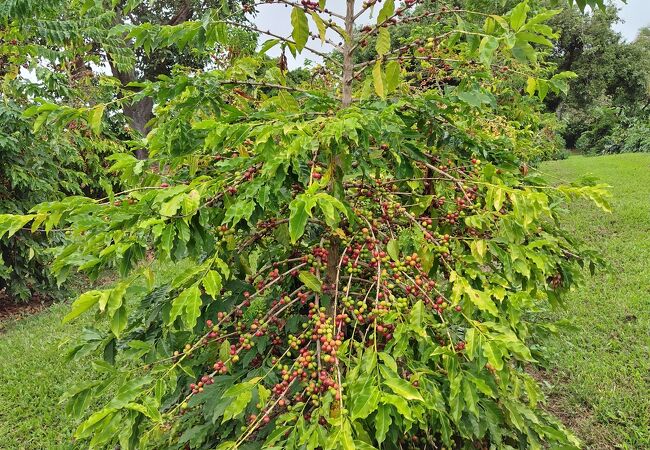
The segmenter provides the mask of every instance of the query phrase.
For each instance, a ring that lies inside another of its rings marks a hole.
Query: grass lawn
[[[650,449],[650,153],[597,158],[572,157],[568,160],[545,164],[541,169],[550,176],[570,181],[590,172],[611,185],[614,196],[613,214],[605,214],[586,202],[576,202],[564,221],[566,226],[601,251],[612,265],[612,272],[600,272],[567,299],[568,310],[557,318],[570,318],[577,329],[550,339],[549,358],[555,364],[543,374],[550,399],[549,409],[561,417],[582,439],[589,450],[612,449],[616,448],[634,450]],[[65,342],[73,340],[90,318],[64,325],[60,323],[69,305],[57,305],[14,323],[0,324],[0,449],[64,449],[75,448],[70,439],[75,426],[65,415],[59,401],[61,394],[77,383],[93,377],[90,364],[83,362],[64,363]]]
[[[549,359],[554,362],[552,370],[544,375],[550,384],[547,389],[551,399],[550,409],[561,417],[582,439],[587,450],[626,449],[633,450],[650,449],[650,154],[627,154],[594,158],[573,157],[568,160],[544,164],[541,170],[550,175],[571,181],[585,174],[592,174],[613,187],[613,214],[604,214],[586,202],[575,203],[564,220],[564,225],[603,254],[611,265],[611,271],[598,273],[567,299],[568,310],[560,316],[570,319],[577,329],[551,339]]]
[[[77,448],[70,442],[76,425],[65,414],[63,407],[59,402],[60,396],[77,383],[91,379],[93,375],[90,364],[78,362],[65,363],[64,357],[67,342],[77,337],[87,319],[64,325],[60,322],[69,309],[69,304],[58,304],[13,323],[0,323],[0,450],[35,449],[68,449]]]

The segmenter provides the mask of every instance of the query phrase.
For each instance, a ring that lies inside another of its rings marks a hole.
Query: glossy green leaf
[[[200,290],[197,285],[193,285],[193,286],[181,292],[173,301],[171,310],[169,314],[169,324],[173,323],[176,318],[180,315],[186,329],[193,329],[200,314],[201,300]]]
[[[303,235],[308,219],[308,214],[306,209],[304,200],[296,199],[290,203],[289,232],[292,243],[295,243]]]
[[[376,434],[375,436],[379,444],[383,443],[385,440],[391,424],[392,424],[392,419],[390,415],[390,408],[386,405],[379,405],[375,418],[375,426]]]

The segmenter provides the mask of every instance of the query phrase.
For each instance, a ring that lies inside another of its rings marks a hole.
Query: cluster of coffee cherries
[[[314,180],[320,180],[322,177],[323,171],[323,167],[319,165],[314,165],[312,169],[311,175]]]
[[[230,229],[227,225],[221,225],[217,227],[217,233],[220,238],[225,238],[226,236],[234,234],[234,230]]]
[[[318,270],[323,270],[327,267],[329,252],[328,250],[322,247],[314,247],[310,255],[304,255],[302,258],[303,262],[310,264],[310,270],[313,274]]]

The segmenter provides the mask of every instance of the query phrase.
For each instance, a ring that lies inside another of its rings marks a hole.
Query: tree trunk
[[[355,0],[346,0],[345,30],[348,38],[344,44],[343,51],[342,90],[342,107],[345,108],[351,105],[352,101],[352,85],[354,74],[354,67],[353,54],[354,42],[353,38],[354,28],[354,14]],[[328,250],[328,257],[327,278],[332,287],[335,286],[338,274],[338,264],[341,257],[341,246],[339,240],[333,237]],[[343,181],[337,178],[342,178],[342,171],[340,167],[340,158],[335,154],[332,159],[333,171],[331,180],[328,187],[331,195],[335,193],[337,184]]]
[[[140,133],[143,137],[147,135],[150,130],[147,124],[154,117],[153,110],[153,98],[146,97],[138,101],[123,107],[124,114],[129,118],[132,127]],[[185,0],[180,6],[178,11],[169,21],[167,25],[177,25],[190,19],[193,13],[192,3],[188,0]],[[124,88],[131,82],[137,81],[136,75],[134,69],[127,72],[120,71],[115,65],[109,55],[108,60],[113,76],[119,79]],[[135,152],[138,159],[145,159],[149,156],[145,149],[140,149]],[[161,67],[154,70],[155,75],[165,74],[169,73],[169,67]],[[121,18],[116,19],[121,22]]]

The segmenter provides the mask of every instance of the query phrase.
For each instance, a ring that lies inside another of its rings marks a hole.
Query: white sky
[[[645,26],[650,26],[650,0],[627,0],[627,4],[623,4],[620,0],[617,0],[617,5],[619,5],[621,9],[619,15],[624,22],[615,25],[614,29],[622,34],[627,41],[633,41],[637,35],[639,29]]]
[[[264,31],[268,30],[277,35],[285,37],[290,37],[292,28],[290,20],[291,7],[279,7],[273,4],[269,5],[263,5],[258,6],[258,13],[254,21],[257,27]],[[287,49],[286,55],[290,68],[300,67],[307,59],[317,63],[322,61],[322,58],[305,49],[294,59]],[[328,9],[340,15],[345,15],[345,0],[330,0],[326,3]],[[332,50],[332,46],[328,44],[321,44],[320,39],[314,40],[309,39],[307,46],[326,53]],[[335,32],[328,29],[327,38],[337,43],[342,40]],[[266,52],[271,57],[279,56],[281,52],[279,45]],[[371,9],[358,20],[363,22],[367,22],[371,20]],[[374,14],[372,14],[373,24],[376,20],[376,17],[382,4],[374,7]],[[319,34],[313,23],[312,19],[308,17],[309,22],[312,33]],[[260,36],[260,44],[270,38],[265,36]],[[362,1],[358,1],[357,11],[361,9]],[[343,25],[340,20],[333,18],[339,25]],[[328,19],[327,15],[321,14],[322,19]]]
[[[614,29],[622,34],[626,41],[633,41],[637,35],[639,29],[645,26],[650,26],[650,0],[627,0],[627,5],[621,0],[615,0],[615,4],[620,8],[620,16],[623,21],[615,25]],[[290,37],[291,30],[290,17],[291,7],[282,8],[275,5],[259,5],[259,13],[255,19],[256,25],[263,30],[269,30],[274,33],[286,37]],[[307,59],[316,62],[321,62],[321,58],[305,49],[295,60],[289,52],[286,53],[290,68],[300,67]],[[329,0],[327,6],[333,11],[343,15],[345,10],[345,0]],[[314,41],[310,40],[307,45],[317,50],[329,51],[332,47],[327,44],[321,45],[320,40]],[[374,22],[381,4],[376,8],[371,19],[370,14],[363,15],[365,20]],[[272,57],[280,54],[279,46],[270,50],[267,54]],[[337,42],[339,41],[335,33],[329,31],[328,36]],[[267,38],[261,37],[259,42],[264,42]],[[314,27],[310,18],[310,26]],[[362,3],[358,1],[360,9]],[[314,28],[311,32],[317,32]]]

